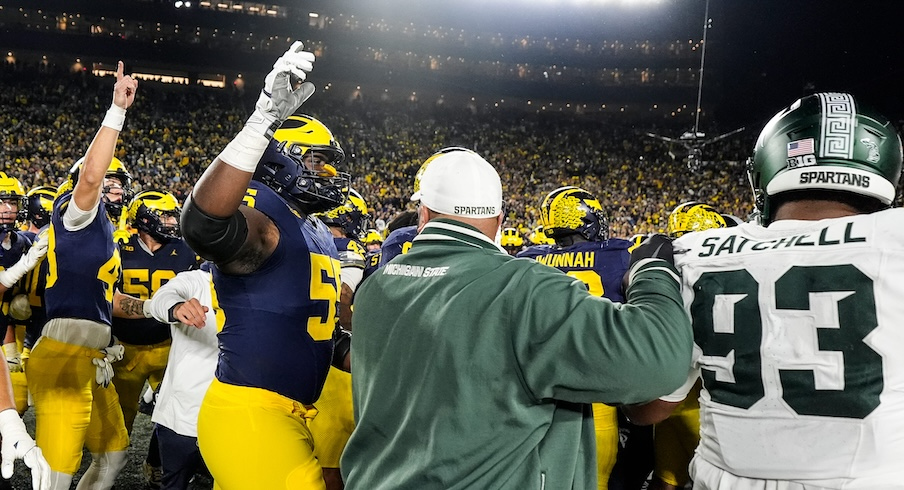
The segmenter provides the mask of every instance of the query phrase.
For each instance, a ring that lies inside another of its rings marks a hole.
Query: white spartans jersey
[[[701,398],[701,438],[697,456],[732,474],[753,479],[791,480],[828,488],[904,488],[904,209],[893,209],[867,215],[818,221],[778,221],[766,228],[753,224],[686,235],[675,241],[676,264],[682,275],[684,304],[692,318],[695,338],[694,365],[705,383]]]

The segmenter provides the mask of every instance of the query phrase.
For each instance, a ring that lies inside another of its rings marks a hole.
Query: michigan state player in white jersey
[[[895,198],[902,167],[902,141],[887,119],[864,107],[847,93],[819,93],[800,99],[774,117],[763,130],[747,167],[762,225],[750,224],[686,235],[674,242],[676,263],[683,276],[683,297],[695,327],[695,365],[703,379],[701,398],[701,442],[690,468],[695,488],[774,489],[854,489],[901,488],[904,483],[904,355],[900,347],[904,341],[904,286],[899,279],[904,271],[904,209],[888,209]]]

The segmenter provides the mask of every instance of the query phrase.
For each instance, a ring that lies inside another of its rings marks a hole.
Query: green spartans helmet
[[[902,143],[891,123],[884,117],[869,109],[858,105],[852,95],[844,93],[817,93],[800,99],[774,116],[766,125],[759,136],[752,157],[747,163],[748,176],[752,187],[761,222],[765,225],[772,221],[774,210],[771,204],[777,194],[799,190],[816,189],[851,193],[875,199],[889,206],[895,197],[902,169]]]

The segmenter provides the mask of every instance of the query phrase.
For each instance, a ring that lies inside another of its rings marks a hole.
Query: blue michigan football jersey
[[[120,278],[121,266],[119,251],[112,237],[113,225],[108,218],[103,202],[99,202],[94,220],[81,230],[71,231],[65,229],[62,217],[72,197],[71,192],[62,195],[54,203],[49,234],[49,243],[47,255],[48,271],[45,295],[46,312],[49,319],[62,318],[79,318],[112,325],[112,303],[115,285]]]
[[[215,265],[211,270],[219,305],[225,315],[225,326],[218,336],[220,353],[216,375],[221,382],[234,385],[262,388],[306,404],[313,403],[318,397],[330,368],[340,283],[340,266],[333,238],[324,224],[315,218],[302,218],[268,187],[252,181],[243,202],[268,216],[279,227],[280,239],[275,251],[256,272],[240,276],[223,273]]]
[[[417,234],[417,225],[412,225],[396,229],[390,233],[385,240],[381,249],[380,266],[383,266],[393,258],[401,254],[407,253],[412,243],[414,238]]]
[[[120,245],[120,251],[122,266],[122,277],[119,283],[119,288],[122,292],[145,300],[150,298],[161,286],[181,272],[198,268],[199,258],[182,239],[174,239],[164,244],[152,254],[142,247],[139,236],[135,233],[127,242]],[[153,319],[131,319],[113,318],[113,333],[120,341],[134,345],[150,345],[162,342],[170,338],[170,326]]]
[[[630,257],[629,249],[631,242],[622,239],[612,238],[605,242],[582,242],[566,247],[559,247],[555,245],[541,245],[533,246],[518,254],[517,257],[531,258],[560,270],[584,283],[591,294],[619,302],[625,301],[621,286],[623,277],[628,268]]]

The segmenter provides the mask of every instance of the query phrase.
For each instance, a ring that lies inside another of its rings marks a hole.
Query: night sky
[[[894,120],[904,119],[904,91],[901,86],[904,70],[904,1],[881,1],[711,0],[712,31],[712,57],[707,52],[707,68],[719,69],[721,92],[715,101],[718,116],[737,118],[746,115],[767,117],[803,94],[814,91],[848,91]]]
[[[703,105],[708,114],[728,125],[762,122],[800,96],[813,91],[849,91],[895,120],[904,119],[904,97],[901,92],[904,76],[904,0],[710,0],[712,27],[709,31]],[[352,11],[358,10],[364,15],[403,19],[465,29],[472,32],[497,32],[597,39],[701,39],[706,0],[661,0],[657,3],[640,1],[628,8],[625,0],[585,2],[553,0],[460,0],[453,2],[434,0],[336,0]]]

